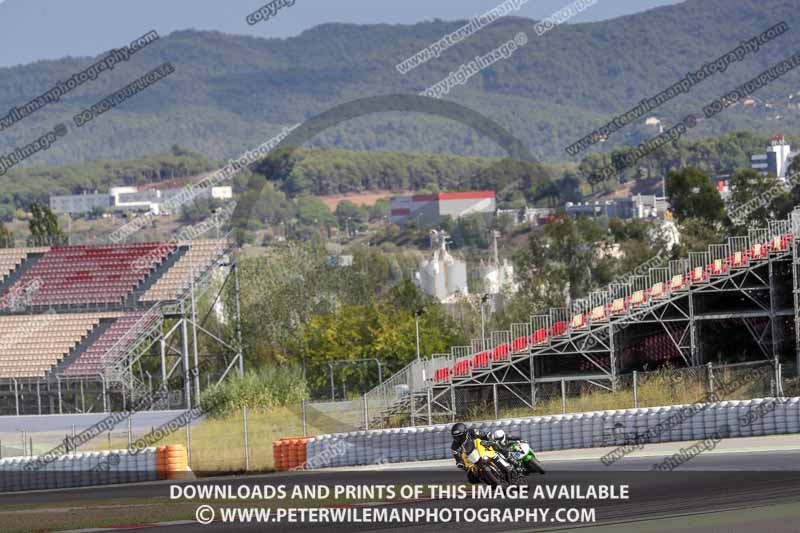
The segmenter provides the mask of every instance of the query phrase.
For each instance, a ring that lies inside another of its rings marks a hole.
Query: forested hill
[[[565,147],[621,112],[667,88],[685,75],[781,21],[786,21],[791,30],[770,44],[654,112],[669,128],[677,118],[694,111],[800,49],[800,20],[796,0],[688,0],[683,3],[609,21],[560,26],[538,38],[529,19],[511,18],[500,20],[408,74],[400,75],[394,65],[462,25],[463,21],[432,21],[411,26],[326,24],[289,39],[262,39],[209,32],[183,31],[162,38],[117,67],[0,133],[0,155],[31,142],[61,121],[70,125],[70,133],[28,162],[38,164],[129,158],[166,151],[175,143],[216,159],[229,158],[265,141],[285,125],[297,123],[346,101],[379,94],[417,93],[439,81],[477,55],[483,55],[525,30],[531,41],[507,60],[502,60],[458,88],[447,97],[482,112],[512,131],[543,161],[566,161]],[[358,150],[414,151],[487,156],[504,156],[496,146],[465,127],[423,115],[382,114],[354,120],[316,136],[312,145]],[[693,134],[706,136],[735,129],[794,132],[800,125],[800,111],[789,107],[789,96],[798,89],[799,69],[757,93],[758,106],[732,108],[695,129]],[[0,111],[22,105],[92,63],[98,58],[67,58],[0,70]],[[70,117],[166,61],[173,63],[176,72],[78,130]],[[636,125],[614,135],[606,145],[637,141],[653,133]],[[137,35],[120,37],[120,46]]]

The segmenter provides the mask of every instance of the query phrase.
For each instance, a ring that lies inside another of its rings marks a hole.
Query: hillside
[[[175,143],[217,159],[229,158],[272,137],[282,125],[297,123],[344,102],[378,94],[417,93],[438,82],[463,63],[506,42],[519,31],[527,31],[531,41],[507,60],[500,61],[461,87],[454,88],[448,98],[477,110],[511,130],[543,161],[570,161],[563,149],[625,109],[667,88],[686,74],[785,19],[791,29],[800,26],[795,0],[688,0],[682,3],[608,21],[560,26],[537,38],[530,20],[515,18],[501,20],[404,76],[394,68],[397,63],[462,25],[464,21],[431,21],[410,26],[325,24],[288,39],[263,39],[210,32],[182,31],[163,37],[119,66],[2,132],[0,155],[30,142],[61,121],[70,125],[70,133],[28,162],[33,164],[128,158],[165,151]],[[351,121],[316,136],[311,144],[330,148],[500,156],[498,148],[465,127],[422,115],[383,114]],[[788,97],[796,91],[798,73],[791,73],[758,92],[756,106],[733,108],[694,129],[693,136],[710,136],[746,126],[763,134],[779,130],[789,133],[800,130],[800,113]],[[717,98],[800,48],[800,35],[792,31],[653,112],[669,127],[677,119]],[[0,110],[22,105],[98,58],[67,58],[0,69]],[[176,72],[78,130],[70,117],[166,61],[173,63]],[[637,142],[649,134],[633,124],[612,137],[608,145]]]

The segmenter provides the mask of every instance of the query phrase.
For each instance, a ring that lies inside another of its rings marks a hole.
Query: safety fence
[[[527,383],[504,383],[456,386],[451,390],[446,387],[431,387],[429,381],[413,392],[408,386],[381,386],[363,396],[351,400],[306,402],[303,407],[304,418],[314,421],[315,433],[394,428],[451,422],[457,419],[494,419],[562,414],[669,405],[679,405],[698,401],[713,392],[719,400],[745,400],[780,395],[792,381],[784,377],[782,365],[773,366],[771,360],[748,363],[715,366],[711,364],[686,368],[665,367],[658,370],[620,375],[614,380],[590,380],[575,376],[562,379],[537,380],[534,387]],[[730,382],[737,383],[736,387],[730,388],[720,386]],[[410,367],[397,374],[412,373]],[[332,421],[335,427],[328,429]]]
[[[156,448],[146,448],[132,451],[126,450],[80,453],[73,453],[57,456],[18,457],[0,460],[0,492],[9,492],[52,489],[173,479],[184,479],[191,476],[191,471],[188,467],[186,449],[181,446],[163,446]]]
[[[207,416],[168,434],[163,440],[149,445],[182,445],[188,450],[188,465],[200,476],[230,473],[266,471],[285,466],[276,462],[273,444],[276,440],[381,429],[417,427],[451,423],[455,420],[496,420],[597,412],[704,402],[713,392],[715,400],[742,400],[785,395],[800,396],[797,378],[784,378],[768,362],[757,366],[700,367],[684,369],[670,369],[619,376],[614,390],[610,382],[564,381],[536,382],[534,409],[520,399],[529,399],[531,392],[529,384],[485,386],[479,388],[457,387],[452,396],[448,392],[428,404],[427,396],[402,392],[392,398],[405,400],[391,406],[396,409],[387,417],[384,404],[369,396],[330,402],[309,402],[261,411],[241,409],[220,417]],[[180,411],[144,411],[135,413],[87,440],[80,438],[82,433],[102,419],[107,414],[0,417],[0,458],[41,455],[60,445],[67,452],[105,452],[126,448],[184,412]],[[291,452],[286,457],[291,468],[298,465]],[[776,375],[780,384],[779,393],[775,393]],[[456,415],[449,407],[454,398]],[[342,450],[336,449],[327,455],[341,454]],[[327,456],[315,461],[320,464],[328,460]]]
[[[483,430],[501,429],[528,441],[536,451],[549,451],[580,448],[622,446],[706,439],[714,435],[724,438],[746,437],[800,432],[800,397],[697,403],[685,405],[591,412],[574,414],[476,422],[475,426]],[[336,467],[444,459],[450,458],[450,424],[320,435],[309,440],[306,445],[308,468]]]

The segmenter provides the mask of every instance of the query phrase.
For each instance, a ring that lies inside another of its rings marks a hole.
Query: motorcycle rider
[[[469,469],[464,463],[463,454],[468,455],[473,449],[473,443],[476,438],[487,441],[492,441],[491,437],[487,432],[483,432],[474,427],[467,428],[465,424],[461,423],[457,423],[452,426],[451,431],[452,440],[451,447],[451,451],[458,468],[462,469],[467,471],[468,478],[471,483],[477,483],[479,480]]]
[[[495,429],[490,438],[497,444],[496,447],[504,456],[508,457],[508,453],[511,447],[522,440],[521,437],[513,435],[507,435],[503,429]]]

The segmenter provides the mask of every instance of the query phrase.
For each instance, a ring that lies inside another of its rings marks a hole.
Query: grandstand
[[[474,339],[469,346],[452,347],[448,354],[436,354],[411,364],[369,392],[365,399],[376,424],[394,416],[410,416],[412,420],[462,416],[461,406],[478,403],[494,396],[534,408],[539,390],[555,383],[578,382],[609,390],[617,388],[620,376],[635,370],[652,369],[667,363],[682,367],[698,367],[712,360],[722,364],[767,360],[797,370],[800,366],[800,291],[800,211],[795,210],[787,220],[770,221],[768,227],[751,228],[746,235],[732,237],[722,244],[711,245],[707,251],[690,253],[688,257],[668,262],[592,293],[569,308],[554,308],[544,314],[531,316],[528,323],[512,324],[509,330],[492,332],[487,339]],[[736,359],[716,349],[721,340],[730,337],[742,343]]]
[[[0,249],[0,415],[43,414],[70,412],[86,412],[129,407],[175,376],[186,377],[180,389],[171,392],[174,399],[183,405],[192,405],[190,398],[200,392],[199,376],[190,384],[188,377],[193,367],[197,376],[197,335],[206,331],[196,317],[196,300],[209,289],[218,289],[211,282],[215,272],[227,273],[224,286],[231,275],[235,276],[235,264],[230,261],[230,243],[226,240],[197,240],[182,242],[87,245]],[[227,365],[226,373],[241,356],[240,350],[228,346],[234,353],[233,361]]]

